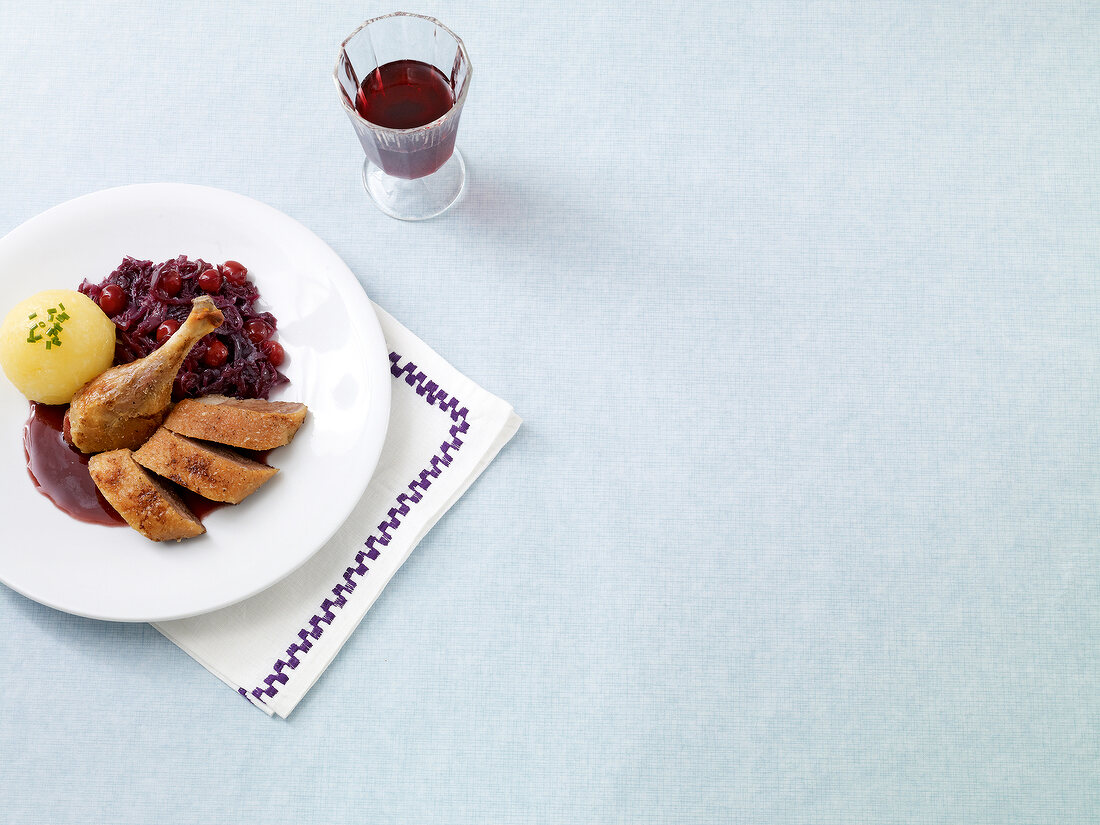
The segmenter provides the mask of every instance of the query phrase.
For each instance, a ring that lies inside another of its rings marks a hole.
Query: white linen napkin
[[[376,471],[356,509],[332,539],[300,569],[267,590],[239,604],[193,618],[158,623],[153,626],[259,709],[285,718],[329,665],[399,567],[427,532],[476,479],[522,423],[510,405],[465,377],[381,308],[375,306],[390,353],[393,388],[388,434]]]

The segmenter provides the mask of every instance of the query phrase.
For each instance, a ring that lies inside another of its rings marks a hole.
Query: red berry
[[[172,319],[168,319],[156,328],[156,340],[158,345],[162,344],[172,336],[180,327],[180,323]]]
[[[218,340],[214,340],[201,358],[201,362],[210,367],[219,367],[225,364],[228,358],[228,349],[226,345]]]
[[[215,268],[205,270],[197,278],[199,287],[208,293],[217,293],[222,288],[222,274]]]
[[[283,362],[285,358],[285,352],[283,347],[277,342],[269,340],[263,343],[262,348],[271,364],[276,367],[280,366]]]
[[[227,279],[232,283],[238,286],[246,282],[248,269],[236,261],[230,260],[225,262],[223,268]]]
[[[259,346],[264,341],[271,337],[273,331],[267,323],[260,319],[252,319],[246,323],[244,329],[247,336],[253,344]]]
[[[177,295],[181,290],[182,284],[180,273],[173,268],[162,273],[159,282],[160,287],[168,296],[173,297]]]
[[[113,316],[123,311],[129,302],[125,292],[121,287],[112,284],[105,287],[102,291],[98,301],[101,308],[107,316]]]

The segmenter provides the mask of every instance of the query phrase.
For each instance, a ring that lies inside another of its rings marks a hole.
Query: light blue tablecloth
[[[392,222],[369,205],[358,178],[361,154],[328,77],[341,36],[386,7],[369,3],[0,5],[0,232],[66,198],[118,184],[172,179],[228,188],[266,201],[310,226],[345,258],[372,296],[479,383],[512,402],[527,422],[514,442],[418,549],[325,676],[287,724],[260,715],[149,627],[96,623],[53,612],[0,587],[0,821],[14,823],[688,823],[1095,822],[1100,816],[1100,402],[1100,10],[1095,3],[525,3],[424,1],[413,9],[437,14],[466,38],[476,71],[460,137],[471,183],[462,207],[424,225]]]

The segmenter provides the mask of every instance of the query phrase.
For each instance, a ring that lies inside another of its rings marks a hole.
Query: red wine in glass
[[[466,184],[465,164],[455,144],[460,117],[469,90],[472,68],[466,48],[456,34],[434,18],[397,11],[367,21],[342,41],[333,75],[343,109],[364,149],[362,178],[365,189],[376,205],[387,215],[402,220],[424,220],[442,213],[459,201]]]
[[[355,102],[356,111],[368,122],[389,129],[414,129],[431,123],[449,112],[455,103],[455,92],[446,76],[435,66],[416,60],[398,60],[379,66],[369,73],[359,87]],[[452,130],[441,141],[413,152],[391,149],[383,145],[378,146],[380,166],[385,173],[399,178],[414,179],[428,175],[440,168],[453,153],[456,131]]]

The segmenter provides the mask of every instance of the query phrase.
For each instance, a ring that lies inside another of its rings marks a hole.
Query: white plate
[[[272,453],[269,460],[281,472],[243,504],[218,510],[205,517],[206,535],[178,543],[151,543],[129,528],[89,525],[70,518],[34,489],[26,471],[21,431],[28,414],[28,403],[0,374],[0,581],[30,598],[63,611],[94,618],[127,621],[165,620],[204,613],[240,601],[277,582],[309,559],[346,519],[370,480],[383,444],[390,406],[389,356],[376,316],[357,279],[331,248],[295,220],[250,198],[219,190],[182,184],[148,184],[105,190],[64,203],[28,221],[0,240],[0,318],[18,301],[46,288],[76,288],[83,278],[100,281],[127,255],[159,262],[182,254],[219,263],[229,259],[242,261],[261,291],[264,307],[275,313],[287,359],[282,369],[291,381],[271,397],[305,402],[311,411],[293,443]]]

